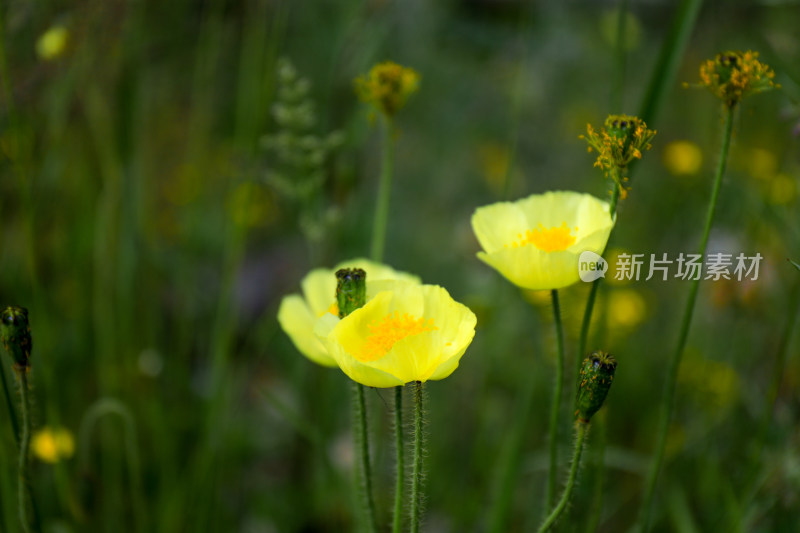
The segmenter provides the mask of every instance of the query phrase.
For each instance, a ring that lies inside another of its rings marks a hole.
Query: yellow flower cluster
[[[418,73],[412,69],[393,62],[389,61],[374,65],[368,74],[356,78],[355,83],[356,93],[362,101],[370,103],[388,118],[392,118],[405,104],[408,98],[418,89],[420,77]]]
[[[751,51],[744,52],[738,51],[728,51],[716,55],[713,60],[706,60],[700,67],[700,86],[706,87],[729,107],[733,107],[746,96],[780,87],[773,82],[774,71],[768,66],[758,61],[758,53]]]
[[[653,146],[649,143],[657,132],[649,129],[644,121],[635,116],[623,115],[609,115],[601,129],[597,131],[587,123],[587,134],[579,136],[589,143],[588,152],[595,150],[598,155],[594,165],[601,168],[604,172],[618,183],[623,199],[626,194],[626,186],[627,178],[623,175],[623,171],[634,159],[641,159],[643,151],[648,150]]]

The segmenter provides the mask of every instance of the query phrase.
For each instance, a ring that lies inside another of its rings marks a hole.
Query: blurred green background
[[[396,162],[385,262],[445,288],[479,316],[476,338],[450,379],[429,383],[426,532],[529,531],[540,523],[547,470],[547,419],[553,382],[555,342],[548,296],[521,292],[474,257],[479,248],[468,221],[475,207],[502,200],[558,188],[607,196],[609,188],[578,136],[611,113],[639,113],[678,2],[628,1],[621,48],[618,39],[619,2],[242,0],[99,1],[2,1],[2,102],[0,116],[0,304],[28,307],[34,336],[32,367],[35,426],[65,426],[77,438],[76,456],[53,465],[33,460],[31,481],[44,531],[167,531],[321,532],[355,530],[348,380],[339,370],[318,367],[299,354],[276,322],[277,306],[311,268],[367,255],[380,161],[380,134],[353,92],[353,79],[379,61],[394,60],[421,73],[420,90],[397,117]],[[683,366],[654,515],[655,531],[730,531],[740,521],[746,531],[791,532],[800,528],[800,361],[790,319],[799,297],[800,275],[785,259],[800,258],[798,191],[800,168],[800,2],[705,1],[676,74],[647,123],[659,133],[636,170],[609,247],[618,252],[671,255],[696,251],[720,143],[721,107],[707,91],[682,89],[681,82],[697,82],[699,62],[725,49],[757,49],[784,88],[745,100],[736,118],[732,151],[709,251],[764,256],[757,282],[703,282]],[[619,362],[616,383],[590,434],[583,471],[562,531],[625,531],[633,525],[655,432],[662,383],[689,283],[654,280],[602,285],[589,347],[613,352]],[[368,390],[379,518],[388,525],[393,487],[390,391]],[[16,448],[5,407],[0,408],[0,531],[16,532]],[[587,284],[563,290],[568,378],[565,395],[570,393]],[[570,450],[571,397],[566,399],[559,435],[564,470]],[[52,28],[62,28],[63,45],[37,51],[37,41]],[[302,140],[294,152],[281,149],[281,135]],[[9,359],[4,356],[6,387],[16,397]],[[769,398],[774,374],[780,379],[773,410]],[[785,367],[779,361],[780,344],[788,338]],[[772,424],[759,430],[764,411],[772,412]],[[509,506],[498,506],[505,485],[510,492]],[[603,496],[600,515],[592,514],[597,493]]]

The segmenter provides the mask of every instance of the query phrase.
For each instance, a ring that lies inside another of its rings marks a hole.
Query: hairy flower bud
[[[336,272],[337,283],[336,296],[339,313],[339,318],[344,318],[357,309],[361,308],[366,303],[366,274],[364,270],[357,268],[343,268]]]
[[[575,414],[579,421],[588,423],[592,417],[602,406],[613,381],[617,363],[613,356],[601,351],[595,351],[584,360],[580,371]]]
[[[19,370],[23,370],[28,368],[32,347],[32,341],[27,309],[21,307],[9,306],[0,313],[0,339],[5,349],[14,360],[15,367]]]

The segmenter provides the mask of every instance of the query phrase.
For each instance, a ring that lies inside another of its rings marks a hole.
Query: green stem
[[[404,481],[404,450],[402,404],[403,390],[403,386],[395,386],[395,435],[396,457],[396,479],[394,508],[393,527],[392,529],[393,533],[400,533],[402,525],[402,512]]]
[[[422,502],[423,455],[424,438],[423,401],[423,382],[417,381],[414,385],[414,440],[412,485],[411,500],[411,533],[419,533]]]
[[[572,463],[567,482],[561,497],[557,505],[539,528],[538,532],[541,533],[548,531],[558,519],[566,507],[575,483],[579,466],[585,438],[589,424],[588,422],[577,421],[575,445],[573,454]]]
[[[382,261],[385,244],[391,188],[394,159],[394,143],[393,139],[394,131],[392,118],[383,118],[381,122],[383,126],[383,146],[381,171],[373,228],[371,250],[371,258],[378,262]]]
[[[19,432],[19,425],[15,409],[14,409],[10,394],[8,390],[4,365],[0,361],[0,380],[2,380],[2,384],[4,395],[15,440],[19,444],[20,435]]]
[[[546,498],[546,510],[551,510],[555,496],[558,463],[557,458],[558,428],[558,417],[560,410],[564,376],[564,350],[563,331],[558,294],[554,288],[551,292],[554,318],[556,331],[557,352],[556,369],[556,379],[551,410],[549,426],[549,457],[550,461],[548,482]]]
[[[670,360],[664,388],[664,393],[660,407],[659,422],[657,437],[656,448],[650,467],[645,486],[645,492],[638,521],[639,531],[646,533],[649,529],[649,523],[653,497],[664,454],[666,440],[671,417],[678,373],[683,353],[687,340],[700,281],[700,275],[692,283],[684,311],[679,334],[678,342]],[[714,180],[711,198],[708,207],[703,235],[698,252],[702,257],[705,253],[715,212],[722,180],[725,170],[732,135],[734,107],[726,107],[722,146]]]
[[[375,516],[375,507],[373,497],[372,482],[366,413],[364,390],[364,386],[354,381],[354,392],[353,396],[355,441],[356,448],[359,452],[359,456],[362,478],[358,484],[362,509],[362,514],[367,523],[367,530],[373,533],[377,531],[377,524]]]
[[[29,493],[27,482],[27,472],[30,435],[30,427],[28,379],[27,369],[21,369],[16,372],[19,378],[19,386],[21,409],[22,426],[19,445],[18,470],[18,510],[19,518],[22,529],[25,533],[29,533],[31,530],[28,514],[28,506],[27,502],[28,498],[32,498],[32,494]]]
[[[638,116],[648,124],[655,121],[666,91],[674,86],[674,80],[693,30],[704,0],[683,0],[678,8],[676,15],[661,48],[657,63],[644,97]]]

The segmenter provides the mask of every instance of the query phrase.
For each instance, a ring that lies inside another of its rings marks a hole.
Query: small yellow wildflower
[[[686,176],[696,174],[700,169],[702,165],[702,152],[698,145],[690,141],[684,140],[678,140],[670,143],[665,146],[663,154],[663,164],[671,174]]]
[[[335,272],[341,268],[362,268],[367,274],[367,300],[376,293],[372,289],[373,283],[381,280],[398,279],[416,283],[421,283],[417,277],[365,259],[353,259],[341,263],[332,269],[315,269],[305,276],[301,282],[302,294],[292,294],[283,298],[278,313],[278,322],[299,351],[314,362],[324,366],[335,367],[337,363],[328,353],[327,349],[314,334],[314,327],[317,320],[324,315],[331,314],[338,316],[338,308],[336,302],[336,293],[337,281]]]
[[[68,30],[63,26],[57,25],[50,28],[40,36],[36,43],[36,51],[39,57],[44,60],[53,60],[61,56],[66,49],[69,38]]]
[[[74,454],[75,446],[73,437],[70,431],[62,427],[52,427],[46,426],[34,433],[31,442],[31,448],[35,456],[45,462],[52,463],[56,463],[61,460],[69,458]]]
[[[738,51],[728,51],[716,55],[713,60],[706,60],[700,67],[700,87],[706,87],[717,97],[723,101],[729,108],[734,106],[746,96],[781,87],[773,82],[774,71],[768,66],[758,61],[758,53],[751,51],[744,52]]]
[[[461,358],[474,337],[476,317],[470,309],[452,299],[443,287],[396,281],[384,281],[373,284],[381,290],[361,308],[354,311],[342,320],[328,313],[318,321],[315,331],[324,342],[331,356],[351,379],[366,386],[377,387],[392,387],[415,381],[440,380],[450,375],[457,367]]]
[[[609,212],[609,204],[590,195],[574,192],[558,191],[532,196],[513,202],[502,202],[478,208],[472,216],[472,227],[484,251],[478,253],[479,258],[497,270],[513,283],[522,288],[535,290],[556,289],[568,286],[579,280],[578,258],[583,251],[591,251],[600,255],[604,249],[614,222]]]
[[[392,118],[405,104],[408,98],[417,91],[420,78],[419,74],[411,68],[405,67],[390,61],[374,65],[369,73],[354,80],[356,92],[362,101],[370,103],[388,118]]]
[[[588,151],[596,150],[598,154],[594,166],[601,168],[607,176],[614,180],[619,187],[623,199],[626,195],[628,178],[624,175],[629,164],[636,159],[641,159],[643,151],[648,150],[653,146],[649,143],[657,132],[649,129],[644,121],[635,116],[623,115],[609,115],[601,129],[597,131],[587,123],[587,134],[578,137],[585,140],[589,143]]]

